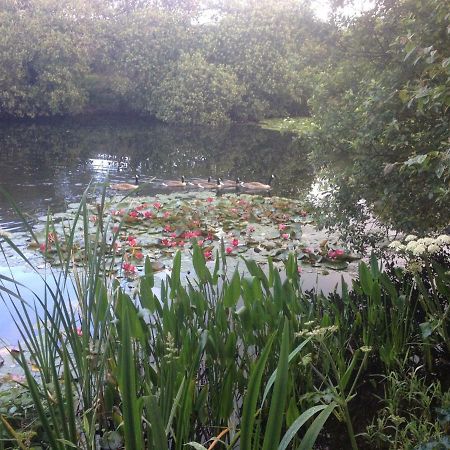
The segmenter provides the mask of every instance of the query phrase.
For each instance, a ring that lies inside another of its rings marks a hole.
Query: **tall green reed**
[[[302,293],[295,254],[289,255],[282,272],[269,258],[266,271],[249,259],[241,262],[246,267],[229,274],[224,246],[216,254],[213,268],[208,265],[200,248],[193,243],[192,260],[195,276],[182,283],[181,254],[175,254],[171,272],[162,283],[158,296],[154,295],[155,279],[150,260],[146,259],[136,295],[127,294],[111,275],[114,265],[114,244],[118,234],[107,237],[108,224],[102,221],[90,223],[86,191],[74,220],[53,243],[61,267],[39,275],[46,286],[45,295],[35,299],[43,314],[23,300],[19,284],[15,290],[0,286],[0,292],[11,297],[9,304],[21,334],[23,351],[18,358],[27,378],[27,386],[39,416],[39,435],[54,448],[97,448],[99,443],[114,440],[118,446],[140,449],[181,449],[188,443],[197,448],[210,441],[229,449],[312,448],[330,417],[345,423],[351,447],[357,448],[351,413],[361,379],[366,376],[369,364],[378,360],[390,370],[403,361],[418,333],[418,325],[414,319],[417,306],[408,282],[394,283],[373,257],[369,266],[362,262],[352,290],[342,281],[342,296]],[[32,263],[10,238],[5,242],[32,267]],[[83,228],[83,256],[79,257],[76,228]],[[4,417],[5,429],[20,447],[20,439]],[[39,377],[30,370],[25,354],[31,355],[38,369]],[[45,247],[55,228],[49,215]],[[101,212],[105,206],[104,191],[97,208]],[[76,298],[68,298],[67,286],[72,286]],[[33,230],[21,216],[33,239],[38,240]],[[14,278],[3,276],[3,281],[14,282]],[[322,330],[334,330],[321,336]],[[331,399],[324,400],[331,391]]]

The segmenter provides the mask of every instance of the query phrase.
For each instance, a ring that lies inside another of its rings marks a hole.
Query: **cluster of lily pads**
[[[97,204],[89,204],[89,228],[88,233],[92,234],[97,227],[101,227],[110,246],[108,254],[118,276],[123,275],[128,278],[136,278],[143,267],[145,258],[149,257],[156,272],[169,264],[174,254],[179,250],[187,256],[195,243],[202,248],[206,260],[214,260],[217,251],[222,249],[232,259],[241,256],[265,263],[270,256],[274,262],[284,260],[290,252],[295,252],[301,264],[342,270],[347,268],[348,262],[359,258],[325,239],[315,242],[304,241],[303,227],[312,226],[313,219],[300,202],[287,198],[232,194],[212,197],[206,193],[173,193],[154,197],[113,197],[107,200],[102,208]],[[52,227],[48,226],[46,217],[41,219],[47,223],[36,232],[38,241],[32,245],[42,253],[51,264],[58,265],[58,251],[68,251],[66,239],[76,217],[79,203],[69,204],[67,212],[55,214],[52,218]],[[71,259],[76,263],[82,263],[83,259],[85,230],[83,224],[77,225],[75,239],[71,248]]]

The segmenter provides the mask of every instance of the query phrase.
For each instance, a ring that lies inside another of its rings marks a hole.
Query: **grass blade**
[[[282,337],[282,341],[279,360],[273,394],[272,396],[271,403],[267,425],[264,435],[263,450],[272,450],[276,448],[279,442],[284,415],[287,395],[288,373],[289,367],[288,363],[289,351],[289,322],[286,317],[285,320]]]
[[[244,399],[243,406],[243,411],[241,423],[241,429],[240,448],[245,449],[252,449],[251,444],[253,433],[253,427],[255,419],[257,401],[258,399],[261,382],[264,370],[272,345],[274,337],[272,335],[252,371],[250,377],[248,384],[247,392]]]
[[[297,450],[312,450],[313,447],[318,435],[322,429],[326,421],[336,406],[336,403],[332,402],[323,410],[308,429]]]

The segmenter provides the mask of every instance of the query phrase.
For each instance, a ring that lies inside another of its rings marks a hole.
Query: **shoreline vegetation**
[[[0,0],[0,119],[73,117],[96,111],[137,115],[176,125],[222,127],[234,123],[259,123],[267,129],[291,133],[299,151],[288,168],[308,163],[324,188],[313,220],[318,227],[340,232],[346,244],[301,242],[312,212],[294,199],[221,196],[186,200],[169,194],[164,201],[127,197],[112,206],[104,188],[92,204],[87,192],[65,212],[47,216],[35,229],[21,210],[11,202],[32,242],[26,253],[8,232],[0,234],[0,250],[5,257],[12,252],[40,278],[46,290],[29,304],[20,293],[25,287],[11,274],[0,273],[0,297],[22,336],[18,348],[10,348],[5,362],[19,365],[24,373],[2,376],[0,394],[0,449],[233,450],[444,450],[450,448],[450,155],[450,41],[447,0],[374,0],[374,7],[350,18],[341,7],[351,2],[329,0],[333,13],[326,22],[316,19],[311,3],[294,0],[206,0]],[[303,265],[340,270],[355,266],[356,275],[350,284],[342,279],[340,292],[325,293],[301,289]],[[166,264],[171,268],[156,290],[155,273]],[[369,249],[363,261],[347,249]],[[390,244],[380,229],[399,232]],[[14,148],[16,135],[5,136]]]
[[[58,267],[46,273],[56,281],[56,287],[48,287],[46,296],[35,300],[44,313],[37,316],[20,297],[0,286],[0,292],[14,316],[22,335],[21,346],[10,353],[25,373],[9,377],[10,388],[0,393],[2,448],[116,448],[155,449],[210,448],[219,435],[218,448],[332,448],[445,448],[448,442],[450,400],[448,383],[449,351],[449,311],[450,273],[444,267],[450,252],[450,235],[433,238],[405,237],[405,243],[394,241],[389,249],[406,255],[406,267],[386,264],[383,270],[375,257],[359,264],[358,275],[351,285],[342,282],[342,295],[302,291],[299,251],[286,253],[280,268],[269,255],[264,271],[254,260],[241,258],[246,272],[233,268],[233,248],[229,252],[223,238],[219,248],[206,252],[200,236],[191,237],[192,272],[185,280],[182,271],[182,252],[176,249],[171,269],[157,297],[153,291],[157,267],[146,254],[139,276],[131,267],[138,245],[121,238],[130,234],[130,227],[141,227],[136,212],[145,220],[147,209],[139,207],[144,203],[127,198],[132,205],[121,214],[94,215],[85,195],[70,215],[46,222],[44,234],[29,228],[37,251],[45,256],[52,246],[52,261]],[[112,270],[115,254],[126,280],[138,282],[126,292]],[[20,252],[11,236],[4,233],[2,245]],[[110,210],[103,193],[97,211]],[[66,285],[74,285],[74,298],[66,298]],[[164,219],[164,206],[154,203],[156,221],[159,209]],[[128,246],[124,252],[117,253],[117,243]],[[275,227],[277,235],[286,230]]]

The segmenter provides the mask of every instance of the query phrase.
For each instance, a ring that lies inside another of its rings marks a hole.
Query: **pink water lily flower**
[[[149,219],[153,218],[153,213],[150,211],[145,211],[144,213],[144,217],[147,219]]]
[[[132,274],[136,272],[136,268],[133,264],[126,262],[125,261],[122,265],[123,270],[127,273],[130,274]]]
[[[287,227],[287,225],[283,224],[279,224],[279,225],[278,227],[280,231],[282,231],[286,229]]]
[[[233,252],[233,248],[231,247],[227,247],[225,250],[227,254],[231,254]]]
[[[213,255],[211,250],[206,250],[205,252],[204,250],[204,255],[205,259],[210,260],[212,259]]]
[[[164,230],[166,232],[171,232],[172,230],[172,228],[170,224],[166,224],[168,225],[165,225]]]
[[[130,236],[127,237],[127,241],[128,243],[131,247],[135,247],[137,245],[137,241],[136,237],[130,235]]]
[[[171,213],[168,211],[166,211],[163,213],[163,217],[167,219],[168,218],[170,217]]]
[[[286,240],[289,239],[290,235],[287,233],[285,233],[281,235],[282,238]]]
[[[159,210],[162,206],[160,202],[156,202],[152,204],[154,205],[153,206],[154,208]]]
[[[344,250],[340,249],[335,249],[337,250],[329,250],[327,256],[332,259],[334,259],[341,256],[345,254]]]
[[[206,200],[206,202],[210,203],[214,201],[215,200],[211,197],[208,197]]]
[[[236,238],[231,241],[233,247],[237,247],[239,244],[238,238],[237,240]]]

